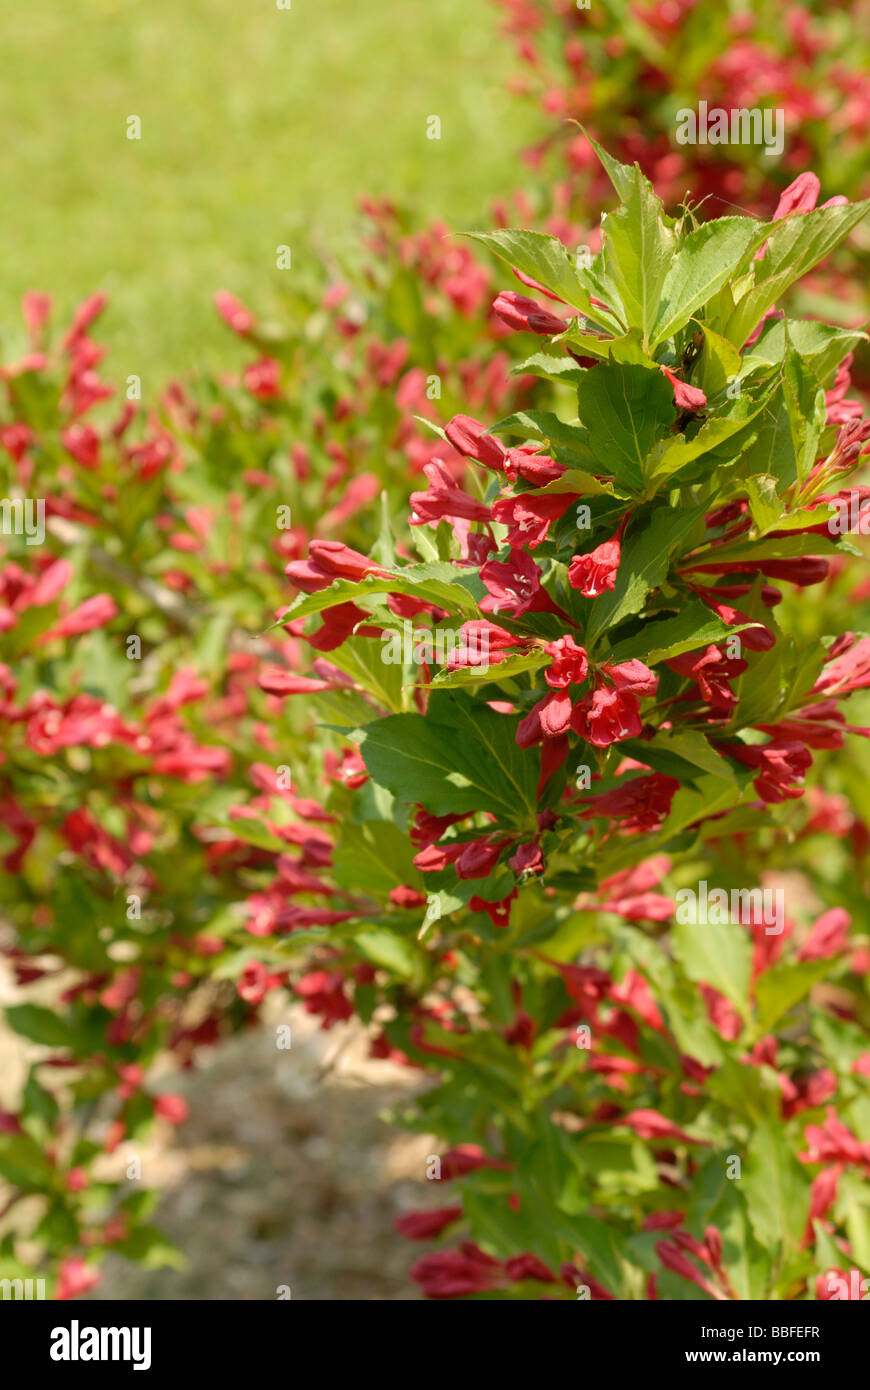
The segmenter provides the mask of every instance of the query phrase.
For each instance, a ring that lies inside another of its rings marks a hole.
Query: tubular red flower
[[[638,699],[630,690],[620,690],[601,686],[575,705],[570,720],[571,726],[581,737],[594,746],[605,747],[622,739],[639,737],[642,731]]]
[[[572,587],[579,590],[585,597],[593,598],[599,596],[606,591],[614,591],[620,562],[621,548],[617,535],[586,554],[575,555],[569,567],[569,582]]]
[[[560,334],[568,327],[566,322],[532,299],[512,291],[503,291],[495,299],[492,306],[493,312],[512,329],[519,331],[530,331],[540,335],[551,335]]]

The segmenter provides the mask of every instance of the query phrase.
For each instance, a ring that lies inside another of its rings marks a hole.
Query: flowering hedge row
[[[315,265],[295,292],[291,329],[257,319],[226,290],[216,296],[217,309],[252,354],[238,378],[169,386],[156,406],[142,406],[135,378],[120,393],[99,374],[104,351],[92,334],[105,297],[86,299],[65,333],[52,332],[48,296],[25,296],[24,332],[2,372],[6,398],[0,441],[6,497],[0,619],[0,801],[3,811],[2,946],[21,998],[5,1011],[6,1024],[37,1048],[24,1082],[0,1106],[0,1177],[12,1187],[0,1256],[2,1277],[32,1275],[30,1248],[61,1299],[90,1287],[106,1249],[153,1263],[179,1258],[147,1220],[158,1195],[130,1179],[128,1168],[156,1115],[177,1124],[187,1106],[147,1080],[153,1061],[167,1050],[188,1067],[196,1049],[256,1020],[257,991],[225,974],[233,940],[274,873],[271,839],[252,823],[280,764],[289,764],[282,845],[322,854],[327,816],[316,803],[320,775],[303,710],[286,716],[256,684],[264,660],[298,662],[301,642],[268,624],[286,597],[285,565],[303,553],[314,531],[368,547],[379,530],[367,504],[403,505],[407,482],[441,446],[412,416],[446,419],[469,396],[484,411],[521,407],[532,399],[534,379],[510,376],[504,325],[489,316],[491,272],[437,228],[415,234],[388,205],[370,207],[369,251],[347,278]]]
[[[714,1297],[762,1289],[799,1297],[828,1266],[870,1268],[866,1214],[856,1185],[869,1141],[863,1008],[855,1002],[867,948],[846,920],[864,904],[868,783],[834,700],[864,684],[864,643],[832,637],[866,594],[847,556],[855,540],[816,532],[864,441],[849,370],[860,366],[864,337],[797,321],[814,262],[835,250],[839,298],[854,307],[863,230],[853,207],[787,218],[763,251],[743,218],[732,219],[717,300],[699,299],[686,323],[655,345],[661,282],[632,263],[639,216],[665,276],[708,204],[672,223],[634,172],[608,164],[623,200],[601,258],[580,273],[562,247],[601,246],[590,226],[607,184],[589,145],[575,134],[571,158],[585,176],[496,209],[495,221],[543,225],[558,241],[503,231],[474,245],[413,224],[389,203],[370,204],[365,264],[295,274],[278,325],[220,292],[216,307],[251,353],[239,378],[171,387],[147,408],[133,379],[119,408],[91,331],[103,297],[86,300],[63,338],[52,337],[46,296],[25,297],[25,333],[3,372],[2,465],[8,498],[45,501],[45,533],[24,506],[2,570],[2,947],[23,998],[5,1016],[35,1048],[25,1083],[0,1114],[0,1277],[47,1273],[56,1298],[90,1288],[108,1249],[152,1264],[179,1260],[149,1220],[157,1196],[124,1173],[155,1117],[181,1122],[185,1103],[150,1077],[165,1050],[190,1067],[199,1047],[254,1022],[267,991],[288,989],[328,1026],[357,1014],[371,1030],[374,1055],[402,1058],[440,1078],[403,1120],[444,1140],[429,1176],[463,1180],[449,1207],[405,1217],[402,1232],[427,1237],[460,1221],[472,1245],[421,1260],[416,1277],[430,1295],[552,1296],[560,1268],[596,1296]],[[668,172],[664,106],[631,115],[672,66],[636,67],[637,25],[622,26],[627,53],[609,53],[616,7],[556,12],[606,53],[610,83],[593,87],[592,125],[622,157],[637,158],[667,196],[710,191],[709,149],[687,146]],[[813,69],[792,64],[791,150],[782,167],[738,154],[732,201],[783,215],[813,208],[819,181],[803,174],[775,210],[776,193],[812,149],[826,192],[857,197],[861,172],[812,107],[822,73],[849,97],[852,127],[861,139],[861,84],[829,44]],[[670,926],[682,887],[757,885],[799,871],[785,929]],[[678,73],[704,72],[702,26],[685,5],[667,38],[685,43]],[[433,790],[391,732],[432,730]],[[783,1174],[793,1226],[778,1231],[769,1176]],[[682,562],[721,548],[745,569],[721,573]],[[288,600],[284,566],[306,597],[279,628],[263,629]],[[493,252],[519,270],[523,293],[497,290]],[[784,291],[790,318],[766,318],[755,343],[742,343]],[[750,1186],[720,1175],[727,1140]],[[725,288],[742,264],[757,284],[739,279],[731,318]],[[643,458],[621,426],[643,416]],[[790,19],[795,36],[823,22]],[[481,732],[499,740],[483,760]]]

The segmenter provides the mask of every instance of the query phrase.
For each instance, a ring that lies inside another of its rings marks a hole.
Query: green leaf
[[[692,599],[674,617],[647,621],[638,633],[615,646],[608,660],[617,662],[637,658],[652,666],[688,651],[723,641],[730,635],[743,630],[746,625],[731,627],[726,624],[701,601]]]
[[[147,1270],[166,1268],[181,1270],[187,1268],[187,1257],[156,1228],[141,1226],[136,1228],[121,1242],[113,1246],[113,1250],[140,1264]]]
[[[750,218],[730,217],[705,223],[680,242],[662,288],[660,309],[653,333],[653,349],[684,327],[698,310],[710,300],[735,273],[742,260],[764,240],[769,227]],[[736,346],[741,347],[748,331]],[[726,333],[733,343],[735,338]]]
[[[0,1177],[13,1186],[25,1192],[43,1192],[51,1189],[55,1171],[43,1152],[43,1146],[28,1136],[11,1136],[0,1133]]]
[[[796,481],[796,469],[790,423],[781,382],[769,398],[763,415],[756,425],[756,438],[750,443],[741,459],[741,475],[773,476],[777,483],[785,487]]]
[[[363,601],[367,598],[385,593],[406,594],[471,617],[479,615],[475,594],[481,598],[486,591],[475,575],[458,582],[455,567],[446,562],[410,565],[386,579],[371,575],[360,581],[336,580],[329,588],[310,595],[300,595],[283,615],[282,624],[323,611],[338,604]]]
[[[440,672],[432,681],[432,689],[450,689],[465,688],[511,680],[526,673],[533,672],[549,664],[550,658],[546,653],[539,651],[529,653],[525,652],[514,655],[509,655],[502,661],[491,664],[486,670],[480,667],[468,667],[449,672]]]
[[[627,332],[608,337],[597,336],[589,331],[586,321],[578,318],[571,320],[566,331],[553,339],[553,345],[563,344],[575,350],[581,356],[596,358],[600,361],[610,361],[646,366],[653,369],[656,365],[644,346],[640,329],[631,329]]]
[[[774,528],[781,518],[783,504],[777,492],[777,478],[769,474],[761,474],[747,478],[746,489],[753,521],[760,534]]]
[[[765,324],[761,334],[743,360],[743,370],[745,375],[761,366],[778,367],[783,362],[788,342],[806,363],[826,389],[832,384],[837,368],[842,361],[867,335],[859,330],[846,330],[813,320],[784,319],[770,319]]]
[[[820,438],[826,424],[826,408],[825,393],[818,380],[795,351],[789,347],[785,361],[783,383],[783,393],[790,424],[796,464],[797,479],[801,484],[809,473],[816,459]]]
[[[870,1195],[867,1190],[866,1183],[847,1172],[838,1186],[838,1196],[835,1211],[844,1224],[849,1241],[850,1251],[854,1261],[863,1272],[870,1272]]]
[[[55,1124],[59,1116],[60,1111],[58,1103],[54,1095],[40,1084],[32,1068],[23,1091],[24,1108],[28,1115],[36,1116],[50,1128]]]
[[[827,536],[811,534],[801,534],[747,542],[744,535],[728,546],[717,546],[713,552],[707,552],[692,556],[692,564],[705,562],[712,559],[730,562],[739,561],[786,558],[837,553],[839,548],[835,540]],[[823,511],[818,520],[826,520]]]
[[[739,376],[741,371],[741,359],[739,353],[730,342],[705,324],[701,322],[700,327],[704,337],[704,344],[698,367],[698,379],[697,383],[708,397],[715,396],[726,388],[728,384]]]
[[[420,951],[412,942],[385,928],[375,928],[357,934],[354,938],[355,943],[370,962],[406,980],[414,977],[420,964]]]
[[[586,430],[577,423],[566,423],[553,413],[544,411],[520,411],[501,420],[491,427],[489,433],[519,436],[525,439],[537,439],[546,444],[561,445],[570,451],[587,453],[592,462],[597,461],[586,443]]]
[[[403,663],[383,660],[386,649],[385,640],[361,636],[350,638],[329,654],[332,663],[352,678],[357,686],[364,690],[389,711],[398,712],[402,707]]]
[[[826,960],[776,964],[760,975],[755,988],[758,1033],[763,1036],[795,1005],[807,997],[813,985],[830,975],[830,962]]]
[[[651,742],[640,744],[636,755],[640,761],[643,757],[642,749],[652,746],[656,746],[675,755],[712,776],[734,782],[736,777],[734,765],[728,759],[717,753],[703,733],[698,730],[684,729],[679,731],[659,730]]]
[[[334,856],[334,876],[337,884],[355,893],[388,894],[391,889],[404,884],[423,891],[423,877],[413,864],[413,851],[408,837],[391,821],[366,821],[361,823],[345,822]]]
[[[530,374],[543,378],[576,386],[585,370],[567,354],[559,356],[539,351],[511,368],[511,376]]]
[[[637,490],[643,486],[643,463],[660,436],[673,422],[675,412],[671,387],[662,373],[642,367],[617,363],[605,363],[585,375],[578,389],[578,407],[581,420],[588,430],[590,448],[601,462],[600,470],[614,474],[618,482]]]
[[[745,1018],[747,1010],[752,960],[752,947],[750,935],[746,927],[732,923],[690,923],[677,921],[672,934],[674,956],[690,979],[696,983],[706,983],[725,995]]]
[[[650,334],[657,316],[662,288],[677,245],[676,234],[664,223],[662,203],[636,164],[625,176],[620,175],[622,203],[615,212],[602,218],[603,248],[602,257],[605,273],[618,292],[624,312],[626,327],[641,329],[644,348],[648,351]]]
[[[515,739],[518,718],[498,713],[463,693],[434,691],[426,718],[416,714],[393,715],[373,722],[360,731],[360,750],[370,775],[402,801],[420,803],[436,815],[489,809],[510,823],[527,823],[534,818],[537,760],[529,750],[518,749]]]
[[[711,777],[699,779],[695,789],[682,788],[675,793],[669,814],[660,832],[660,839],[664,841],[692,825],[733,806],[740,798],[741,790],[732,784],[723,786],[721,780]]]
[[[52,1047],[72,1047],[74,1043],[74,1035],[68,1023],[61,1017],[47,1008],[30,1004],[7,1007],[4,1011],[5,1020],[15,1032],[33,1042],[42,1045]]]
[[[721,331],[737,348],[741,348],[767,310],[779,300],[786,289],[824,259],[862,220],[870,207],[870,200],[829,208],[823,208],[787,217],[778,222],[770,233],[764,257],[755,264],[755,285],[737,304]]]
[[[574,1151],[574,1158],[578,1165],[604,1192],[636,1194],[655,1191],[659,1184],[657,1169],[648,1145],[611,1131],[606,1134],[594,1132],[582,1137]]]
[[[589,304],[589,293],[581,288],[576,267],[563,243],[556,238],[543,233],[521,229],[504,229],[493,232],[464,234],[486,247],[512,267],[533,279],[571,306],[578,308],[588,317],[609,327],[609,320]]]
[[[583,134],[593,148],[597,157],[608,177],[621,202],[625,202],[630,197],[634,182],[635,171],[639,168],[635,165],[626,165],[618,161],[581,126]]]
[[[695,459],[717,449],[740,431],[762,411],[765,403],[752,401],[745,397],[737,401],[728,415],[716,416],[704,422],[699,430],[690,439],[681,434],[662,439],[650,452],[643,469],[647,484],[648,495],[652,495],[662,483]]]
[[[757,1126],[751,1139],[741,1187],[746,1197],[750,1221],[758,1241],[769,1249],[790,1251],[797,1248],[803,1236],[809,1212],[809,1179],[796,1158],[785,1127],[780,1119],[766,1118]]]
[[[610,482],[603,482],[593,475],[582,470],[569,467],[561,476],[539,489],[534,489],[534,495],[565,493],[577,494],[583,496],[618,496]]]

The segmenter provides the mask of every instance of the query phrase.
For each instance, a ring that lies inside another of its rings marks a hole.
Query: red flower
[[[823,1220],[836,1200],[838,1183],[843,1168],[838,1165],[823,1170],[814,1178],[811,1188],[811,1197],[807,1228],[804,1239],[804,1244],[810,1243],[814,1238],[813,1220]]]
[[[574,707],[571,717],[571,728],[593,746],[604,747],[623,739],[639,737],[642,731],[638,699],[631,691],[601,686]]]
[[[109,623],[117,616],[118,608],[111,596],[107,594],[97,594],[85,600],[75,609],[63,618],[52,628],[41,635],[40,642],[45,643],[55,638],[65,638],[81,635]]]
[[[58,1274],[54,1297],[58,1301],[64,1301],[80,1296],[99,1284],[102,1277],[100,1271],[92,1266],[87,1265],[83,1257],[75,1256],[60,1261],[58,1268]]]
[[[668,815],[673,797],[681,784],[676,779],[657,773],[647,775],[633,778],[624,785],[609,792],[585,799],[584,808],[581,814],[588,817],[601,816],[624,820],[623,829],[630,833],[652,830]]]
[[[181,1124],[188,1118],[189,1110],[187,1103],[180,1095],[172,1093],[163,1093],[154,1099],[154,1111],[155,1115],[173,1124]]]
[[[546,1266],[533,1254],[526,1253],[508,1258],[505,1262],[504,1269],[508,1278],[513,1281],[534,1280],[547,1283],[556,1283],[556,1278]]]
[[[64,447],[73,458],[84,467],[91,469],[97,468],[99,462],[100,438],[96,431],[91,426],[79,423],[72,425],[63,432],[61,437]]]
[[[485,900],[477,896],[472,897],[469,903],[469,907],[472,912],[486,912],[493,924],[497,928],[504,928],[509,926],[511,903],[517,896],[517,891],[515,887],[506,898],[496,901]]]
[[[655,1251],[663,1266],[680,1277],[694,1284],[711,1296],[720,1300],[725,1297],[711,1283],[691,1262],[680,1250],[678,1246],[665,1241],[656,1242]]]
[[[687,1134],[664,1116],[651,1109],[637,1109],[623,1116],[620,1123],[625,1124],[642,1138],[650,1140],[660,1140],[669,1139],[681,1143],[694,1145],[705,1142]]]
[[[551,664],[545,672],[546,683],[555,689],[561,689],[573,684],[581,684],[586,678],[588,671],[588,662],[585,650],[576,644],[572,636],[567,635],[546,645],[545,649],[551,660]]]
[[[841,952],[846,946],[851,920],[850,914],[844,908],[832,908],[817,919],[807,939],[799,950],[798,961],[820,960],[832,958]]]
[[[39,339],[41,331],[51,312],[52,300],[49,295],[28,289],[22,296],[22,312],[28,334],[34,341]]]
[[[480,577],[489,593],[480,602],[480,610],[486,612],[496,612],[503,610],[516,618],[527,611],[559,611],[541,586],[540,571],[532,558],[523,550],[511,548],[509,560],[505,561],[488,560],[480,569]]]
[[[306,1012],[319,1015],[323,1018],[322,1029],[327,1032],[336,1022],[345,1021],[353,1016],[353,1004],[344,994],[344,978],[341,970],[329,972],[320,970],[309,973],[298,980],[295,987],[298,995],[305,1000]]]
[[[540,846],[533,842],[528,842],[517,847],[516,851],[507,861],[516,874],[531,873],[539,873],[543,871],[544,864]]]
[[[604,665],[602,670],[618,689],[640,695],[653,695],[657,692],[658,676],[637,658],[613,665]]]
[[[747,668],[747,662],[741,658],[725,658],[717,646],[711,645],[703,649],[683,654],[666,661],[666,665],[678,674],[694,681],[700,697],[715,713],[728,714],[738,702],[729,684],[729,680],[744,673]]]
[[[244,1001],[254,1006],[259,1005],[268,991],[278,985],[278,978],[270,973],[268,969],[261,961],[251,961],[244,968],[237,983],[237,992]]]
[[[797,781],[802,781],[812,762],[811,754],[799,741],[773,741],[763,746],[749,746],[737,743],[724,744],[725,751],[744,765],[758,770],[758,775],[754,780],[754,785],[762,800],[769,804],[802,797],[804,788],[793,784]]]
[[[775,644],[776,638],[772,630],[765,625],[757,622],[741,611],[721,601],[716,589],[707,589],[694,585],[694,590],[706,605],[729,626],[736,626],[749,623],[753,624],[738,635],[744,646],[753,651],[767,651]]]
[[[620,540],[617,533],[614,537],[598,546],[591,552],[574,556],[570,564],[568,577],[570,585],[581,592],[585,597],[594,598],[609,590],[614,590],[621,552]]]
[[[510,1171],[512,1164],[491,1158],[477,1145],[468,1143],[455,1146],[442,1155],[440,1161],[440,1180],[447,1181],[463,1176],[469,1172],[484,1168],[506,1171]]]
[[[870,686],[870,638],[863,638],[855,643],[854,635],[850,633],[839,639],[829,650],[828,660],[811,693],[835,694],[840,696],[852,691]]]
[[[803,1163],[837,1163],[870,1166],[870,1143],[861,1143],[851,1131],[839,1120],[833,1107],[829,1107],[823,1125],[808,1125],[805,1134],[809,1147],[808,1151],[798,1156]]]
[[[811,171],[806,171],[795,178],[782,193],[771,220],[777,221],[795,212],[806,212],[815,208],[821,187],[818,177]]]
[[[258,400],[267,400],[281,397],[280,379],[281,365],[277,360],[265,356],[245,367],[243,374],[243,382],[246,389]]]
[[[662,372],[672,384],[675,404],[681,411],[696,412],[707,406],[707,398],[703,391],[684,382],[665,367],[661,367]]]
[[[510,291],[503,291],[493,300],[492,310],[511,328],[518,331],[529,331],[542,335],[560,334],[566,329],[567,323],[540,304],[526,296]]]
[[[245,337],[250,333],[254,326],[255,320],[253,315],[240,300],[226,290],[222,289],[216,292],[213,301],[218,312],[230,328],[240,336]]]
[[[525,544],[531,549],[537,548],[547,537],[551,523],[559,518],[577,499],[576,495],[568,493],[548,495],[523,494],[517,496],[501,498],[494,503],[492,509],[492,521],[509,526],[507,541],[512,548],[518,548]]]
[[[425,1296],[434,1299],[449,1299],[487,1291],[499,1286],[502,1279],[501,1266],[471,1242],[464,1242],[458,1250],[426,1255],[414,1264],[410,1272],[411,1276],[420,1286]]]
[[[530,640],[510,633],[486,619],[465,621],[457,632],[458,640],[453,650],[446,655],[445,667],[448,671],[487,663],[491,665],[504,661],[504,653],[512,649],[528,649],[531,645]]]
[[[257,683],[260,688],[268,693],[279,696],[302,693],[314,693],[331,688],[327,681],[296,675],[289,671],[276,667],[265,667],[259,677]]]
[[[506,451],[503,445],[491,435],[487,434],[484,426],[469,416],[457,415],[445,426],[445,433],[452,446],[463,456],[474,458],[485,466],[502,471],[505,465]]]
[[[406,885],[400,885],[390,890],[389,899],[394,905],[403,909],[411,909],[425,907],[427,900],[425,895]]]
[[[428,1210],[416,1210],[394,1219],[394,1228],[398,1234],[413,1240],[424,1240],[436,1237],[447,1227],[462,1216],[462,1206],[453,1206]]]
[[[460,846],[461,852],[454,863],[458,878],[467,880],[488,878],[498,861],[503,842],[492,843],[482,839],[465,843]]]
[[[461,489],[441,462],[435,460],[424,466],[423,470],[430,484],[428,492],[412,492],[410,499],[411,515],[409,524],[418,526],[431,522],[436,522],[443,518],[463,518],[467,520],[488,521],[490,509],[482,502],[470,496]]]
[[[505,475],[513,484],[520,478],[536,487],[543,487],[562,476],[566,471],[565,466],[557,462],[547,455],[540,453],[537,448],[530,446],[508,449],[504,464]]]
[[[108,301],[108,297],[102,292],[95,292],[79,304],[74,313],[72,323],[64,341],[67,348],[73,347],[79,340],[83,338],[87,329],[103,311]],[[100,349],[101,356],[105,349]]]
[[[829,561],[822,557],[809,557],[790,559],[767,559],[739,561],[715,560],[704,560],[687,566],[679,573],[705,572],[723,574],[733,573],[760,574],[794,583],[801,588],[822,582],[827,576],[830,568]]]

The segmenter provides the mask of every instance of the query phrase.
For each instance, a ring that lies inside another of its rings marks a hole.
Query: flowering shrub
[[[552,153],[558,157],[550,172],[566,169],[589,189],[593,204],[607,194],[601,171],[575,122],[583,122],[622,159],[637,160],[667,204],[677,201],[690,186],[695,198],[712,200],[704,216],[723,216],[729,199],[771,213],[778,191],[803,169],[816,168],[823,182],[855,197],[867,180],[865,151],[870,125],[870,79],[867,74],[867,5],[859,0],[834,8],[803,0],[791,0],[786,6],[758,0],[749,7],[727,4],[711,8],[695,0],[662,0],[649,4],[597,3],[585,8],[569,0],[496,0],[523,67],[514,89],[536,101],[544,117],[545,135],[525,156],[536,167]],[[753,144],[720,140],[681,145],[677,139],[679,111],[695,107],[703,99],[709,108],[783,111],[784,149],[773,152]]]
[[[189,1067],[198,1048],[254,1021],[264,991],[247,976],[237,985],[222,974],[235,954],[250,895],[273,876],[274,850],[295,842],[314,863],[327,842],[305,712],[286,710],[255,683],[264,658],[293,667],[302,652],[298,637],[278,629],[264,634],[264,614],[285,601],[284,566],[304,554],[313,529],[368,548],[379,532],[368,505],[382,493],[388,515],[405,495],[405,481],[438,451],[459,476],[466,470],[411,414],[445,420],[467,394],[486,412],[529,404],[535,378],[510,376],[504,325],[489,313],[491,271],[442,233],[410,235],[389,208],[375,208],[369,271],[342,282],[322,270],[296,291],[293,332],[259,321],[226,290],[216,296],[217,309],[252,352],[238,378],[170,386],[157,408],[143,408],[134,379],[120,408],[99,370],[104,351],[92,335],[104,296],[85,300],[65,335],[51,335],[48,296],[29,293],[24,302],[25,335],[2,373],[6,397],[0,429],[5,560],[0,575],[0,802],[3,808],[2,948],[22,997],[4,1012],[7,1024],[35,1047],[25,1086],[0,1106],[0,1178],[13,1187],[0,1254],[0,1277],[32,1274],[19,1260],[20,1238],[30,1237],[57,1298],[84,1292],[98,1277],[97,1263],[107,1249],[154,1264],[179,1258],[147,1221],[157,1194],[130,1184],[127,1170],[155,1117],[178,1124],[186,1113],[182,1098],[160,1093],[148,1077],[154,1059],[167,1050]],[[283,815],[277,838],[252,821],[281,768]]]
[[[845,362],[861,334],[780,315],[776,301],[859,225],[867,205],[836,205],[796,215],[790,189],[771,224],[732,215],[699,226],[691,205],[669,218],[643,175],[596,150],[620,198],[591,267],[577,267],[559,241],[528,231],[500,231],[477,238],[509,264],[533,295],[504,291],[495,302],[500,315],[551,341],[524,365],[575,393],[577,415],[522,409],[487,428],[464,413],[448,422],[442,441],[480,467],[463,487],[434,459],[410,504],[415,563],[386,526],[371,556],[319,540],[287,572],[303,592],[284,617],[296,634],[317,614],[316,635],[348,625],[311,682],[274,668],[260,677],[267,691],[300,695],[348,744],[340,762],[329,760],[331,842],[273,884],[270,917],[255,917],[259,966],[243,965],[264,990],[301,936],[320,942],[294,986],[326,1026],[355,1012],[371,1027],[373,1053],[427,1069],[433,1080],[400,1122],[439,1137],[426,1176],[451,1183],[449,1205],[408,1215],[398,1225],[411,1239],[462,1236],[460,1247],[421,1256],[413,1275],[429,1297],[756,1298],[829,1297],[827,1271],[870,1264],[870,1225],[857,1193],[870,1159],[870,1051],[859,993],[870,959],[831,878],[795,871],[789,844],[860,827],[837,820],[835,799],[804,785],[818,755],[868,731],[848,721],[841,702],[870,684],[870,648],[852,633],[800,642],[787,595],[827,583],[851,545],[829,521],[870,438],[870,424],[846,404]],[[439,644],[435,636],[447,628],[465,640]],[[288,903],[320,895],[320,909]]]

